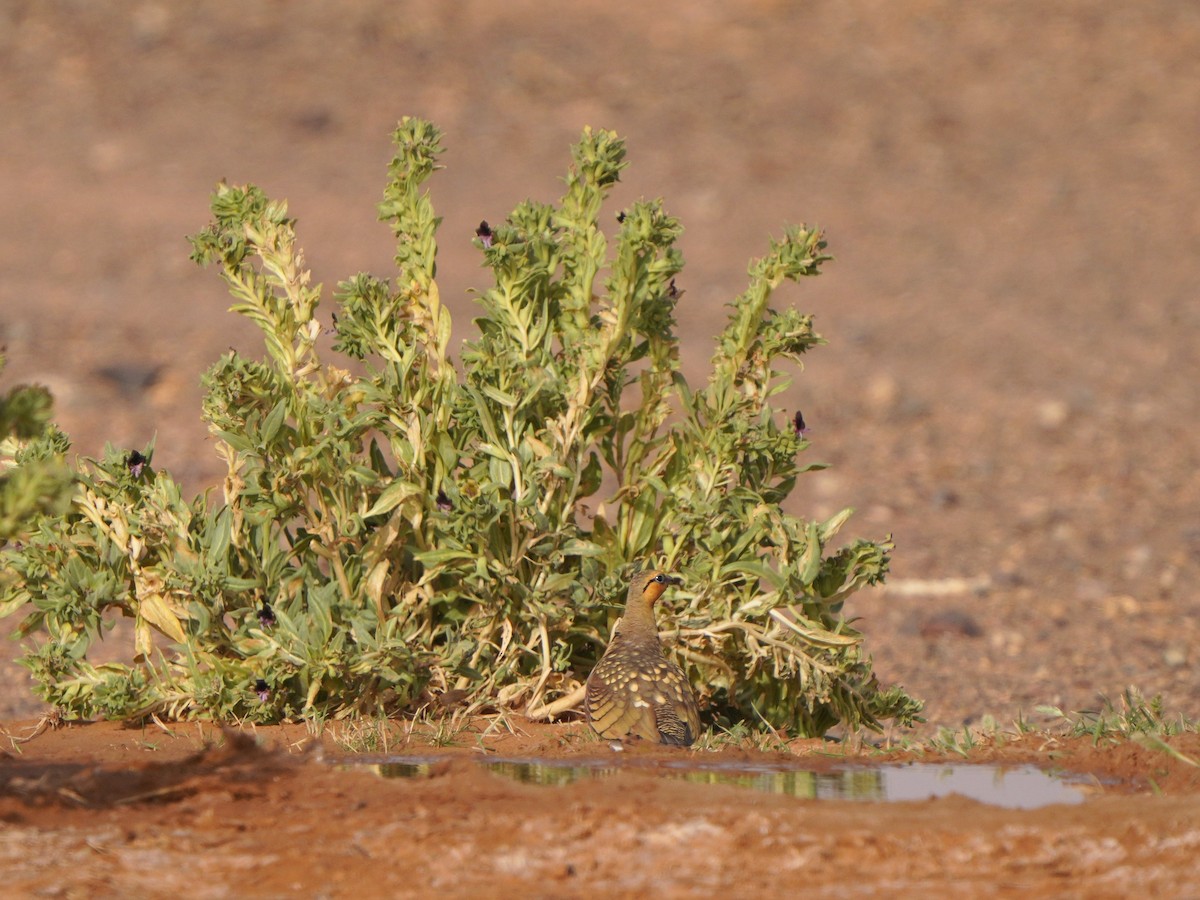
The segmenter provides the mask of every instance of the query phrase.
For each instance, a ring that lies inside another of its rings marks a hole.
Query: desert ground
[[[155,464],[199,492],[224,474],[200,417],[199,375],[227,348],[259,353],[254,327],[232,315],[219,278],[190,264],[185,236],[204,227],[214,184],[252,182],[289,203],[316,280],[329,286],[359,271],[391,273],[391,234],[375,219],[396,120],[419,114],[446,130],[445,169],[430,184],[442,224],[439,281],[461,335],[472,330],[470,287],[483,286],[473,229],[529,198],[553,200],[582,126],[613,128],[628,140],[630,164],[613,204],[660,195],[685,227],[680,325],[688,378],[701,382],[728,302],[744,288],[746,263],[790,222],[822,225],[835,258],[822,275],[777,296],[811,314],[829,344],[814,352],[782,402],[811,426],[812,454],[832,467],[801,479],[789,511],[815,518],[854,506],[849,535],[896,538],[889,584],[850,600],[881,678],[926,699],[926,725],[885,739],[923,741],[945,728],[1053,720],[1036,708],[1100,709],[1131,685],[1175,715],[1200,719],[1200,440],[1200,297],[1200,12],[1186,3],[702,2],[665,8],[627,2],[266,4],[0,0],[0,338],[9,360],[0,387],[33,380],[54,391],[58,422],[83,456],[157,440]],[[265,749],[192,725],[146,733],[109,723],[46,730],[5,762],[3,853],[14,891],[55,896],[518,894],[638,894],[919,892],[949,883],[974,896],[1120,896],[1136,876],[1147,892],[1179,897],[1195,889],[1200,832],[1195,767],[1155,748],[1023,737],[1005,758],[1097,772],[1101,788],[1084,805],[1009,812],[955,798],[912,804],[831,804],[663,781],[638,772],[557,789],[515,784],[455,762],[425,778],[393,783],[316,762],[308,730],[262,732]],[[43,714],[12,644],[1,662],[0,721],[19,736]],[[522,727],[520,753],[597,752],[569,724]]]

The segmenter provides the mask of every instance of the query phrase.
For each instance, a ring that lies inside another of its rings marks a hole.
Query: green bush
[[[323,321],[286,206],[252,187],[217,187],[211,225],[192,239],[194,261],[219,268],[241,313],[260,326],[267,354],[261,361],[229,353],[208,372],[203,413],[228,468],[220,501],[184,500],[172,479],[138,458],[112,452],[81,469],[79,498],[69,514],[46,517],[30,540],[4,555],[21,577],[6,591],[5,611],[31,607],[22,629],[47,635],[25,657],[46,699],[76,716],[208,715],[261,721],[410,711],[440,694],[486,707],[540,709],[576,689],[602,651],[620,606],[630,563],[650,559],[686,577],[661,620],[710,713],[720,722],[750,718],[805,734],[913,718],[921,707],[899,689],[881,690],[841,607],[848,594],[885,576],[889,543],[858,540],[827,550],[850,512],[808,523],[780,511],[796,481],[806,440],[768,401],[789,383],[777,368],[821,342],[805,315],[768,306],[775,286],[819,271],[825,246],[819,231],[795,227],[750,267],[750,287],[734,301],[704,388],[692,388],[681,375],[674,325],[681,225],[654,200],[623,210],[611,239],[598,225],[604,201],[625,165],[625,144],[610,132],[584,130],[558,206],[526,202],[477,242],[495,283],[479,296],[478,337],[455,348],[435,277],[437,219],[424,186],[441,152],[439,131],[425,121],[402,121],[380,214],[397,237],[394,280],[359,273],[332,292],[337,312]],[[91,665],[86,654],[113,610],[134,617],[137,655],[131,664]],[[320,335],[331,327],[342,368],[317,349]]]
[[[18,538],[42,516],[65,512],[69,506],[72,489],[72,473],[65,461],[65,454],[69,447],[66,437],[51,424],[52,402],[49,392],[43,386],[19,385],[0,395],[0,546]],[[0,372],[4,369],[7,360],[0,352]],[[6,572],[0,578],[0,585],[12,576]]]

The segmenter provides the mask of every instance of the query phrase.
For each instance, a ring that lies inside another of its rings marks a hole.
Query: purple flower
[[[485,219],[480,224],[475,233],[485,249],[490,248],[492,244],[494,233]]]
[[[793,418],[793,428],[797,437],[804,438],[809,430],[806,425],[801,411],[797,410]]]
[[[136,479],[140,478],[143,471],[149,460],[142,454],[135,450],[129,453],[126,460],[126,466],[132,477]]]

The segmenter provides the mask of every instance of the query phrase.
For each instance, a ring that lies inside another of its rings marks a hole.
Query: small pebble
[[[1187,661],[1187,654],[1185,648],[1178,646],[1173,646],[1168,648],[1164,651],[1163,658],[1165,664],[1173,668],[1177,668],[1186,665]]]
[[[1040,403],[1036,411],[1037,421],[1042,428],[1049,431],[1057,430],[1065,424],[1070,414],[1070,406],[1063,400],[1051,400]]]

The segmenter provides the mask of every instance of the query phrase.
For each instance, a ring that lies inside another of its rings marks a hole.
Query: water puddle
[[[914,763],[901,765],[849,766],[821,772],[777,765],[705,764],[694,760],[637,765],[614,765],[599,761],[575,761],[508,758],[492,758],[476,763],[488,771],[524,783],[550,786],[609,777],[623,770],[635,769],[693,783],[734,785],[773,794],[808,799],[855,801],[906,801],[958,795],[1003,808],[1032,809],[1053,804],[1077,804],[1085,800],[1084,778],[1054,775],[1033,766],[1000,767],[991,765]],[[447,756],[405,757],[372,764],[381,776],[392,778],[428,776],[432,766],[452,758]]]

